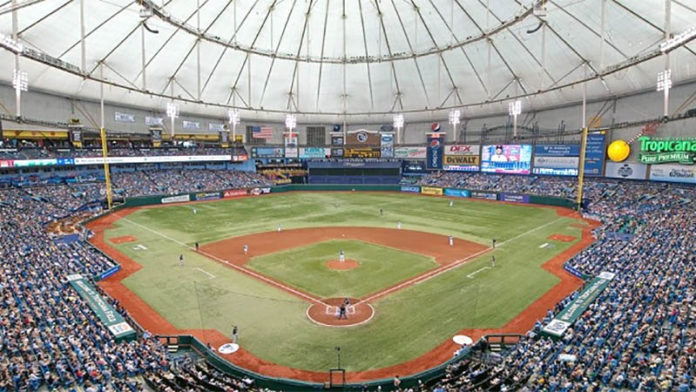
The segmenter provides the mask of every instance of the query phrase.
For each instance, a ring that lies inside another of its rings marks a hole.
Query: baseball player
[[[279,223],[277,226],[277,231],[280,232],[282,231],[282,227]]]
[[[383,210],[381,207],[379,210],[379,215],[382,216],[383,216]]]
[[[453,200],[450,200],[449,203],[449,207],[453,207]]]
[[[243,251],[244,255],[247,255],[248,253],[248,246],[249,245],[245,244],[243,246]]]
[[[233,343],[237,344],[238,340],[238,327],[235,325],[234,324],[232,331],[232,337]]]
[[[199,243],[197,242],[195,242],[195,251],[197,252],[199,249]]]
[[[340,305],[338,319],[346,319],[348,318],[347,315],[345,302]]]
[[[449,235],[449,246],[453,246],[453,236],[451,235]]]
[[[193,208],[192,211],[194,215],[197,214],[197,209],[195,208]]]
[[[343,263],[344,261],[345,263],[345,254],[343,250],[341,249],[339,253],[339,262]]]
[[[180,254],[179,259],[179,263],[180,267],[183,267],[184,265],[184,258],[183,254]]]
[[[492,240],[492,248],[494,248],[495,250],[496,244],[496,240],[494,237]]]
[[[491,261],[491,268],[494,268],[496,264],[496,261],[495,256],[492,256]]]
[[[400,220],[399,222],[398,220],[397,225],[397,229],[398,229],[400,230],[402,225]]]

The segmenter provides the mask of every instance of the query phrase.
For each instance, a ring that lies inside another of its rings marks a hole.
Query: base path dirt
[[[134,236],[127,235],[129,236],[114,237],[108,240],[111,242],[115,244],[119,244],[138,241],[136,240],[138,239]]]
[[[563,242],[572,242],[576,240],[576,237],[567,235],[557,234],[553,234],[546,238],[552,240]]]
[[[342,262],[339,260],[332,260],[325,263],[326,267],[331,270],[344,271],[351,270],[356,268],[360,265],[356,260],[347,259]]]
[[[91,241],[121,265],[121,271],[98,283],[101,287],[127,309],[130,315],[145,329],[154,334],[165,335],[189,334],[214,347],[230,342],[230,339],[217,330],[202,329],[190,330],[176,329],[171,323],[135,294],[123,285],[121,281],[141,268],[139,264],[109,245],[104,239],[103,231],[111,227],[114,222],[136,210],[124,209],[115,214],[108,215],[86,225],[96,234]],[[561,281],[530,306],[501,328],[483,329],[464,329],[458,333],[468,335],[475,340],[487,334],[500,333],[525,333],[557,303],[582,285],[582,281],[564,270],[563,263],[594,241],[591,230],[599,226],[600,222],[584,220],[588,223],[582,226],[582,237],[578,242],[543,265],[544,269],[559,277]],[[449,360],[459,347],[448,336],[441,344],[422,356],[406,362],[389,367],[359,372],[350,372],[346,374],[347,382],[356,383],[372,380],[392,377],[396,374],[407,375],[418,373]],[[287,378],[320,383],[328,380],[328,373],[296,369],[276,364],[257,357],[243,348],[244,343],[242,338],[242,347],[238,352],[228,355],[219,355],[237,366],[272,377]],[[558,215],[582,219],[580,215],[570,209],[556,208]],[[267,243],[273,243],[272,234],[268,233]],[[436,248],[448,250],[448,246],[442,247],[439,240]],[[230,250],[241,254],[241,246]],[[450,262],[457,261],[456,256],[450,255]],[[250,254],[254,255],[254,249],[250,249]],[[441,264],[446,258],[437,261]],[[455,248],[459,243],[455,239]]]
[[[455,238],[452,246],[448,246],[448,237],[443,235],[428,233],[419,231],[368,227],[322,227],[320,228],[308,228],[266,232],[230,238],[206,244],[199,248],[201,252],[223,260],[227,260],[240,266],[248,262],[252,257],[269,254],[321,242],[332,240],[358,240],[427,256],[433,257],[438,264],[446,266],[470,255],[488,249],[484,246],[467,240]],[[248,245],[248,253],[244,255],[244,245]]]

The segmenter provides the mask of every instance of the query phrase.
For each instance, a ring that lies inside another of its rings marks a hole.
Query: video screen
[[[488,173],[515,174],[530,174],[531,165],[532,145],[487,145],[482,147],[481,164],[481,171]]]

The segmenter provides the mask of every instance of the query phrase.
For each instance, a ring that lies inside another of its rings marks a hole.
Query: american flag
[[[268,126],[263,126],[261,127],[257,126],[253,126],[252,129],[252,136],[253,138],[264,139],[268,139],[272,138],[273,130],[273,128]]]

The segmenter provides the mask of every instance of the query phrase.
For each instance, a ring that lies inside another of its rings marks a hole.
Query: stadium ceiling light
[[[168,102],[166,108],[166,113],[169,118],[170,118],[171,122],[171,135],[173,139],[174,133],[175,120],[179,115],[179,107],[173,102]]]
[[[12,81],[13,88],[17,91],[28,91],[28,77],[27,73],[16,69],[14,69],[13,74],[13,83]]]
[[[393,126],[398,129],[400,129],[404,127],[404,118],[403,114],[395,114],[393,117]]]
[[[657,91],[659,92],[671,89],[672,85],[671,74],[671,69],[667,69],[663,71],[658,73],[657,78],[657,85],[656,83]]]
[[[13,69],[13,76],[12,85],[15,90],[16,108],[16,117],[21,117],[21,93],[28,90],[28,77],[26,72],[23,72],[17,69]]]
[[[292,114],[287,114],[285,120],[285,125],[291,132],[295,127],[296,129],[297,123],[296,116]]]
[[[457,109],[456,109],[449,112],[449,122],[451,125],[455,125],[455,126],[460,123],[461,111]]]
[[[179,114],[179,106],[172,102],[168,102],[166,108],[166,113],[169,118],[173,119],[178,118]]]
[[[14,39],[10,36],[2,35],[0,33],[0,46],[2,46],[15,53],[20,54],[23,52],[23,45]]]
[[[452,126],[452,141],[456,141],[457,137],[457,126],[460,122],[461,111],[457,109],[456,109],[449,111],[449,122]]]
[[[230,109],[229,111],[228,109],[228,122],[234,127],[235,127],[240,124],[240,118],[239,113],[235,110],[234,109]]]
[[[696,38],[696,26],[692,26],[692,27],[681,33],[660,44],[660,50],[664,53],[672,50],[682,45],[695,38]]]
[[[514,117],[519,116],[521,113],[521,102],[522,101],[519,100],[512,102],[509,103],[509,114]]]

